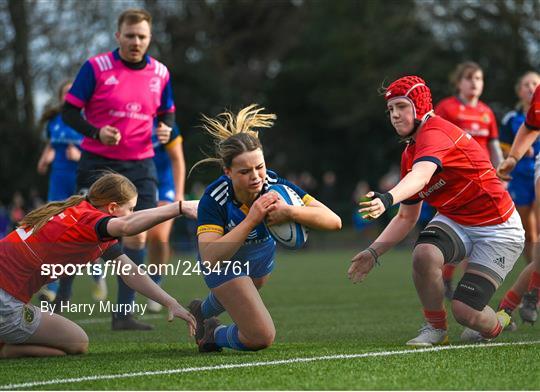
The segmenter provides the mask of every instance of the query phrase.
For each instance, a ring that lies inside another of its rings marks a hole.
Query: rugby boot
[[[533,324],[537,321],[538,313],[537,309],[538,295],[538,290],[533,290],[523,295],[522,302],[519,312],[521,318],[524,323],[528,323]]]
[[[415,338],[408,341],[406,345],[410,346],[419,347],[428,347],[436,345],[445,345],[449,343],[447,332],[447,330],[443,329],[438,329],[434,328],[431,324],[427,323],[419,330],[419,335]]]

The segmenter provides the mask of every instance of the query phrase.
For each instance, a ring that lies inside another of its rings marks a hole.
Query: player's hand
[[[497,169],[497,176],[502,180],[507,181],[509,181],[513,178],[509,175],[515,167],[517,163],[516,159],[512,157],[507,157],[506,159],[501,162]]]
[[[199,200],[191,200],[185,201],[185,200],[181,202],[182,208],[181,214],[187,218],[192,219],[197,219],[197,214],[199,202]]]
[[[45,175],[47,172],[49,164],[43,160],[41,160],[38,162],[37,169],[38,174],[43,175]]]
[[[274,204],[270,206],[269,211],[266,218],[267,225],[274,225],[290,221],[291,219],[292,206],[291,206],[286,203],[279,197]],[[275,193],[274,191],[270,193]]]
[[[170,139],[172,128],[168,126],[164,123],[163,122],[159,122],[157,127],[156,130],[156,134],[158,139],[161,144],[163,144],[167,143]]]
[[[364,250],[359,253],[353,257],[351,265],[348,270],[348,277],[353,283],[357,283],[363,281],[367,275],[371,270],[375,264],[375,260],[372,254],[368,250]]]
[[[253,204],[250,209],[246,218],[251,222],[254,227],[264,220],[272,206],[280,197],[274,192],[268,192],[257,199]]]
[[[188,329],[190,336],[194,336],[196,328],[196,320],[194,316],[188,311],[176,302],[168,307],[168,322],[172,322],[175,317],[185,320],[188,326]]]
[[[367,192],[366,197],[374,199],[370,200],[372,201],[367,201],[359,202],[360,209],[358,211],[364,219],[371,220],[377,219],[379,217],[386,211],[386,209],[383,203],[379,198],[374,198],[372,197],[376,194],[372,191],[368,193]]]
[[[79,161],[81,156],[81,152],[75,145],[71,144],[70,143],[66,149],[66,157],[68,160],[77,162]]]
[[[102,144],[107,145],[118,145],[121,139],[121,134],[120,132],[117,128],[107,125],[99,129],[98,137]]]

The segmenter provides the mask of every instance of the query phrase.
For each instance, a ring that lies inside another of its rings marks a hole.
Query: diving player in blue
[[[537,167],[536,170],[538,174],[535,175],[535,159],[540,151],[540,141],[537,139],[531,147],[528,153],[517,164],[515,168],[511,173],[512,179],[509,183],[508,190],[515,203],[524,227],[526,239],[525,256],[528,264],[532,259],[532,248],[537,239],[538,234],[537,227],[537,218],[534,207],[535,197],[535,185],[540,174],[540,163],[536,163]],[[533,93],[540,82],[540,75],[535,72],[527,72],[521,76],[516,84],[516,93],[520,100],[517,109],[509,112],[503,118],[500,136],[501,147],[506,157],[509,152],[515,137],[521,124],[525,121],[525,117],[531,101]]]
[[[157,173],[158,185],[158,206],[175,202],[184,199],[185,173],[185,162],[182,144],[183,140],[177,125],[173,126],[169,141],[165,144],[160,142],[155,131],[157,127],[157,118],[154,123],[154,131],[152,135],[152,141],[155,154],[153,158]],[[170,248],[169,241],[170,235],[173,225],[173,220],[169,220],[153,227],[148,231],[147,244],[149,265],[158,265],[165,264],[169,261],[170,255]],[[155,313],[160,311],[162,307],[160,304],[148,298],[148,310]],[[162,283],[162,276],[158,274],[151,275],[152,280],[159,285]]]
[[[198,210],[198,238],[201,272],[210,291],[205,301],[193,300],[188,307],[197,320],[196,340],[200,352],[219,351],[224,347],[240,350],[259,350],[270,346],[276,337],[273,321],[260,296],[258,290],[266,283],[274,267],[276,245],[265,225],[277,224],[292,220],[313,229],[336,230],[341,229],[341,219],[327,207],[290,182],[280,178],[272,171],[267,171],[261,144],[258,138],[257,129],[272,127],[276,115],[260,113],[264,110],[256,105],[250,105],[239,112],[236,116],[229,112],[221,113],[216,120],[203,116],[203,128],[216,139],[216,158],[208,158],[200,162],[219,162],[225,174],[207,188],[200,202]],[[275,192],[267,192],[270,184],[284,184],[292,188],[303,200],[306,206],[289,206],[279,198]],[[216,317],[226,310],[235,323],[222,326]]]

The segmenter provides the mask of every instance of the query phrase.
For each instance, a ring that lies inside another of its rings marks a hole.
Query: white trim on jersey
[[[155,60],[155,74],[159,76],[164,79],[166,78],[167,70],[167,69],[164,65],[159,62]]]
[[[229,194],[228,193],[228,187],[226,187],[222,192],[215,197],[215,199],[220,205],[224,205],[226,201]]]
[[[443,204],[440,206],[443,207],[449,203],[454,200],[467,189],[470,185],[474,183],[472,180],[467,184],[467,185],[463,187],[461,191],[456,194],[455,196],[448,200]]]
[[[218,186],[210,193],[210,196],[213,197],[222,190],[224,186],[227,186],[227,181],[224,181]]]
[[[483,226],[487,223],[500,219],[504,217],[512,211],[515,207],[514,203],[512,203],[512,205],[505,213],[498,217],[479,223],[477,226]]]
[[[112,64],[108,56],[106,55],[102,55],[104,56],[99,56],[95,57],[95,59],[99,67],[100,71],[104,71],[109,70],[113,68]]]

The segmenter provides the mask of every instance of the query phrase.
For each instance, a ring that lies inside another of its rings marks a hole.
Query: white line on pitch
[[[66,383],[76,383],[86,381],[94,381],[149,376],[164,375],[228,369],[268,366],[296,363],[303,363],[328,360],[351,359],[371,357],[380,357],[398,355],[417,354],[417,353],[464,349],[475,349],[508,346],[531,345],[540,344],[540,340],[535,341],[491,343],[472,345],[454,345],[392,351],[373,352],[353,354],[341,354],[313,357],[295,358],[279,360],[259,362],[253,362],[233,364],[227,364],[199,367],[182,368],[154,371],[137,372],[118,374],[88,376],[73,378],[56,379],[15,384],[10,384],[0,385],[0,389],[30,388],[39,386],[65,384]]]

